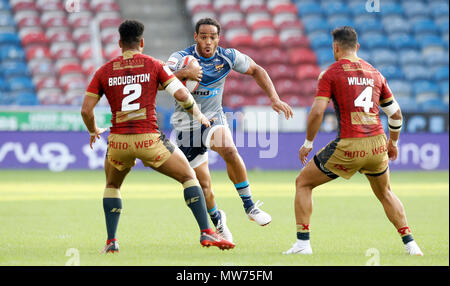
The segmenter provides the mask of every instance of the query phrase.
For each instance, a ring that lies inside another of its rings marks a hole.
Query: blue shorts
[[[176,141],[179,148],[185,155],[189,162],[192,168],[196,168],[208,160],[208,154],[207,152],[210,147],[211,138],[215,130],[223,126],[228,127],[227,123],[224,116],[217,116],[215,121],[211,121],[211,126],[208,128],[202,125],[200,129],[193,130],[187,131],[177,131],[176,136]]]

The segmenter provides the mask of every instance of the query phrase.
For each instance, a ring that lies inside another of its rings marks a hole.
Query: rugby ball
[[[194,61],[194,64],[198,66],[200,66],[197,60],[194,56],[190,55],[187,55],[180,60],[176,70],[184,68],[186,66],[192,61]],[[182,81],[183,85],[186,86],[191,93],[195,91],[197,88],[199,84],[199,82],[194,80],[184,80],[186,81]]]

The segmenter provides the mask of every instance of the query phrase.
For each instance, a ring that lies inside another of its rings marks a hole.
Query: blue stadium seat
[[[28,91],[32,91],[34,90],[34,86],[32,82],[30,77],[10,77],[8,80],[10,88],[10,91],[21,91],[25,90]]]
[[[7,32],[5,33],[0,33],[0,45],[9,44],[21,45],[20,44],[20,39],[17,33],[13,33]]]
[[[307,2],[301,3],[303,2],[299,2],[296,4],[298,8],[298,14],[303,17],[303,16],[310,15],[321,15],[324,13],[323,12],[320,5],[314,2]]]
[[[4,60],[11,59],[17,60],[21,60],[21,61],[25,60],[25,54],[24,50],[20,47],[15,45],[3,45],[1,46],[0,47],[0,62]]]
[[[4,75],[7,76],[25,75],[25,76],[29,75],[29,73],[28,68],[26,63],[21,61],[3,61],[0,67],[3,71]]]
[[[39,105],[39,101],[34,93],[24,92],[26,93],[20,93],[15,96],[15,98],[14,103],[18,105]]]
[[[411,29],[411,26],[409,22],[404,18],[400,16],[387,16],[382,18],[383,27],[388,34],[403,33],[409,33]]]
[[[322,3],[321,7],[325,14],[329,16],[343,15],[347,15],[350,14],[346,5],[341,2],[331,1],[327,1],[329,2]]]
[[[431,47],[442,47],[444,46],[444,42],[440,36],[426,34],[424,35],[418,36],[416,37],[416,41],[420,44],[422,48]]]
[[[412,97],[398,96],[394,93],[395,98],[399,105],[402,111],[410,112],[414,112],[419,111],[419,107],[418,107],[416,102],[414,98]]]
[[[421,1],[403,1],[402,4],[405,15],[409,17],[413,17],[419,15],[424,15],[426,16],[430,14],[430,10],[428,5],[425,4]]]
[[[360,34],[368,32],[383,32],[383,27],[381,22],[375,17],[356,17],[354,21],[354,23],[355,27],[359,35]]]
[[[413,83],[413,89],[416,96],[417,101],[420,97],[425,98],[438,98],[440,93],[439,87],[434,81],[422,80],[418,80]]]
[[[395,51],[393,51],[389,49],[376,49],[372,51],[371,58],[373,63],[378,66],[388,64],[393,65],[397,64],[397,60],[398,56]]]
[[[0,75],[0,92],[4,92],[9,91],[9,85],[6,80],[4,80]]]
[[[13,104],[14,100],[14,97],[8,92],[4,92],[0,91],[0,106],[3,105],[9,105]]]
[[[360,48],[357,53],[358,57],[359,57],[364,60],[370,63],[372,62],[371,55],[369,51],[365,49]]]
[[[9,11],[11,7],[10,6],[9,2],[6,0],[0,0],[0,10],[7,10]]]
[[[348,3],[348,9],[352,15],[353,14],[356,18],[356,16],[363,15],[371,15],[366,9],[366,1],[362,1],[358,0],[356,1],[352,1]]]
[[[341,15],[339,16],[334,17],[330,17],[328,18],[328,22],[330,29],[331,30],[333,30],[335,28],[343,26],[350,26],[355,28],[355,23],[350,18],[346,16]]]
[[[389,36],[389,41],[392,47],[397,50],[406,49],[414,49],[418,48],[418,44],[416,40],[410,35],[405,33],[401,33],[399,34],[394,34]]]
[[[370,32],[372,33],[366,33],[359,37],[359,42],[362,48],[373,49],[387,48],[386,49],[390,48],[389,42],[385,35],[384,34],[375,32]]]
[[[441,98],[446,97],[450,96],[449,95],[449,82],[448,80],[446,81],[440,82],[439,85],[440,94]]]
[[[9,12],[2,12],[0,15],[0,26],[8,26],[15,27],[15,22],[13,18]]]
[[[433,20],[428,19],[424,19],[422,20],[417,21],[414,23],[412,23],[412,29],[415,34],[428,33],[436,33],[439,31],[437,26],[436,25]]]
[[[444,65],[449,65],[449,56],[448,52],[440,51],[442,52],[435,52],[422,56],[430,67]]]
[[[377,68],[380,72],[388,81],[396,79],[403,79],[404,77],[402,70],[396,65],[379,65],[381,66],[377,66]]]
[[[438,82],[446,80],[449,80],[449,67],[448,65],[438,68],[434,73],[434,80]]]
[[[440,33],[442,34],[447,33],[448,35],[449,31],[449,20],[447,19],[443,21],[437,23],[437,27]]]
[[[312,15],[306,15],[301,17],[301,20],[303,24],[310,22],[323,21],[327,22],[324,16],[315,14],[310,14]]]
[[[325,48],[326,47],[315,50],[315,51],[319,65],[321,65],[334,62],[335,61],[331,47]]]
[[[405,65],[401,67],[403,68],[402,69],[406,79],[411,81],[418,80],[427,80],[431,79],[432,75],[432,74],[429,69],[421,65]]]
[[[385,3],[382,1],[381,0],[380,11],[381,15],[400,15],[404,14],[404,11],[402,6],[394,2],[386,3]]]
[[[412,92],[412,87],[409,83],[404,80],[392,80],[388,81],[388,84],[395,97],[405,97],[407,98],[412,97],[413,93]]]
[[[424,101],[420,104],[419,103],[420,109],[421,111],[428,112],[447,112],[449,111],[449,107],[448,104],[447,104],[440,99],[436,98],[432,98]]]
[[[421,22],[425,21],[434,20],[430,17],[428,17],[424,15],[418,15],[413,17],[407,18],[409,23],[410,23],[411,27],[412,27],[418,23]]]
[[[311,18],[307,20],[305,19],[303,19],[303,23],[306,31],[308,32],[306,33],[319,32],[317,31],[329,32],[329,27],[326,21],[326,20],[321,17],[314,17],[316,18]]]
[[[438,1],[432,1],[432,3],[430,3],[430,7],[431,15],[436,18],[441,16],[445,16],[448,17],[449,13],[449,6],[448,1],[442,1],[436,2]]]
[[[399,61],[401,65],[415,64],[419,64],[419,65],[424,63],[424,59],[421,53],[414,49],[406,49],[398,51]]]
[[[332,38],[330,34],[326,33],[320,33],[322,32],[318,33],[315,33],[311,34],[307,37],[309,37],[310,44],[313,49],[326,48],[330,49],[331,51],[332,43]]]

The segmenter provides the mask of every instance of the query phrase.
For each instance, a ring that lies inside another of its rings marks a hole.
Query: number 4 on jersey
[[[373,107],[372,94],[372,90],[374,89],[370,86],[367,86],[354,101],[355,108],[356,107],[362,107],[364,108],[364,112],[368,112],[371,110],[369,109]]]

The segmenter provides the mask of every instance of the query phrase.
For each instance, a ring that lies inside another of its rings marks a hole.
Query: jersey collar
[[[134,58],[132,57],[136,54],[138,54],[141,52],[133,50],[132,50],[128,50],[124,52],[123,51],[122,56],[124,60],[127,59]]]

